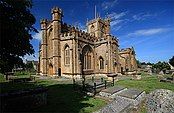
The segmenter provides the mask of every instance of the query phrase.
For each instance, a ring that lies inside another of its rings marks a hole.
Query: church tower
[[[52,41],[53,51],[53,59],[52,61],[53,65],[52,63],[53,67],[53,75],[57,75],[59,74],[60,76],[61,64],[61,57],[60,42],[61,27],[62,21],[63,13],[61,9],[57,7],[54,7],[52,10],[52,17],[53,33]]]
[[[42,75],[47,75],[47,21],[48,20],[45,19],[41,20],[40,24],[41,23],[42,38],[41,44],[40,57],[40,73],[42,73]]]
[[[103,19],[102,19],[99,17],[96,18],[88,22],[87,23],[87,32],[98,38],[105,38],[106,36],[106,34],[110,34],[110,19],[109,18]]]

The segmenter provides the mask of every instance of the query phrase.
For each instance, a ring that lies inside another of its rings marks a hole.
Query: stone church
[[[60,8],[56,7],[51,10],[52,20],[43,19],[41,22],[42,38],[40,46],[39,57],[39,70],[40,75],[55,76],[78,77],[86,76],[90,75],[101,76],[105,76],[112,73],[112,74],[116,73],[122,75],[120,74],[131,73],[136,72],[137,66],[135,56],[135,52],[133,47],[120,50],[118,41],[120,41],[116,37],[111,35],[110,30],[110,19],[108,18],[103,19],[99,17],[96,17],[86,23],[87,28],[87,32],[81,30],[65,23],[64,23],[62,19],[63,15],[63,11]]]

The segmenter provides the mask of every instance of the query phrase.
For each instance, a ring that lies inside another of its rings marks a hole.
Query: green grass
[[[29,75],[35,74],[30,72],[24,71],[20,71],[22,72],[16,72],[15,71],[14,76],[17,76],[19,78],[29,78],[31,76]],[[1,72],[0,75],[0,84],[2,82],[6,82],[6,81],[3,74]]]
[[[35,83],[10,83],[6,82],[0,83],[1,91],[1,93],[14,91],[19,90],[21,90],[33,88],[40,86],[46,87],[48,88],[47,97],[47,104],[36,109],[30,109],[32,110],[27,112],[53,112],[62,113],[66,112],[73,113],[90,113],[95,111],[106,105],[107,103],[106,101],[98,98],[91,97],[79,92],[80,91],[75,91],[73,88],[72,81],[64,81],[48,80],[39,80]]]
[[[142,75],[142,79],[140,80],[135,80],[129,79],[121,80],[117,82],[116,81],[116,85],[120,85],[128,88],[134,88],[142,90],[146,92],[146,93],[150,93],[152,91],[156,89],[168,89],[174,91],[174,85],[173,83],[159,82],[159,81],[156,75],[152,75],[150,76],[143,73]],[[140,111],[138,112],[143,113],[147,113],[147,110],[144,102],[140,107]],[[167,75],[168,77],[171,75]],[[165,76],[166,78],[166,75]]]
[[[155,75],[149,76],[147,76],[143,75],[141,80],[133,80],[129,79],[125,80],[121,80],[117,82],[116,81],[116,85],[119,85],[124,86],[128,88],[136,88],[142,90],[143,90],[147,93],[148,93],[156,89],[168,89],[174,91],[174,84],[165,82],[166,83],[162,82],[159,82],[159,81]]]
[[[24,89],[34,88],[40,86],[46,87],[48,88],[47,99],[47,105],[43,106],[40,107],[36,109],[32,109],[32,110],[28,112],[56,112],[61,113],[65,112],[78,113],[90,113],[95,111],[101,108],[107,104],[108,103],[104,100],[97,98],[91,97],[77,91],[73,90],[73,88],[72,81],[69,80],[67,81],[47,80],[37,80],[37,82],[35,83],[10,83],[6,82],[0,83],[1,93],[7,92]],[[174,84],[170,83],[159,82],[159,81],[156,76],[148,76],[144,74],[143,74],[141,80],[135,80],[127,79],[116,82],[116,85],[119,85],[124,86],[128,88],[135,88],[146,91],[146,93],[148,93],[156,89],[168,89],[174,91]],[[142,107],[140,113],[145,113],[147,108],[143,107]],[[19,75],[17,76],[23,76],[21,75],[17,74]]]
[[[48,93],[48,103],[47,105],[34,110],[34,111],[41,112],[59,112],[61,113],[65,112],[78,113],[90,113],[95,111],[99,109],[105,105],[108,104],[104,100],[87,96],[83,94],[73,90],[73,85],[69,83],[71,83],[71,81],[62,82],[58,82],[55,80],[47,80],[43,81],[39,81],[38,83],[43,85],[49,88]]]
[[[31,83],[17,83],[7,82],[3,82],[1,83],[0,84],[0,93],[4,93],[13,92],[21,90],[24,90],[33,88],[40,87],[40,85]]]
[[[30,77],[31,73],[32,72],[23,71],[19,72],[16,72],[13,74],[19,78],[26,78]]]

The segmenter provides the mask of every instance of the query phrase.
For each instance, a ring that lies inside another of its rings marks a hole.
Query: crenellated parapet
[[[118,38],[112,35],[111,34],[111,39],[113,42],[118,44],[118,40],[119,42]]]
[[[122,54],[129,54],[135,51],[134,50],[133,48],[127,48],[119,50],[119,53]]]
[[[93,42],[96,41],[97,38],[90,34],[84,31],[80,30],[76,27],[69,25],[68,25],[65,23],[62,24],[63,28],[62,32],[60,36],[61,36],[61,39],[78,38],[79,39],[91,41]]]
[[[41,25],[41,30],[47,29],[48,20],[46,19],[41,19],[40,23]]]
[[[111,42],[114,43],[118,45],[118,43],[119,39],[116,37],[110,34],[107,34],[103,37],[109,41],[113,41]]]

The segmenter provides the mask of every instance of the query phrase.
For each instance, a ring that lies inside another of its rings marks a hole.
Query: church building
[[[108,74],[114,74],[116,73],[121,75],[127,73],[132,73],[137,71],[137,65],[135,57],[135,52],[133,47],[120,50],[119,47],[119,41],[117,37],[111,35],[110,30],[110,19],[108,18],[103,19],[100,17],[96,17],[86,23],[87,28],[86,32],[67,24],[63,22],[62,17],[63,19],[63,12],[59,7],[54,7],[51,12],[52,16],[52,20],[43,19],[41,22],[42,38],[40,46],[39,57],[39,71],[38,69],[40,75],[53,76],[77,77],[87,76],[91,75],[100,76],[105,76]]]

